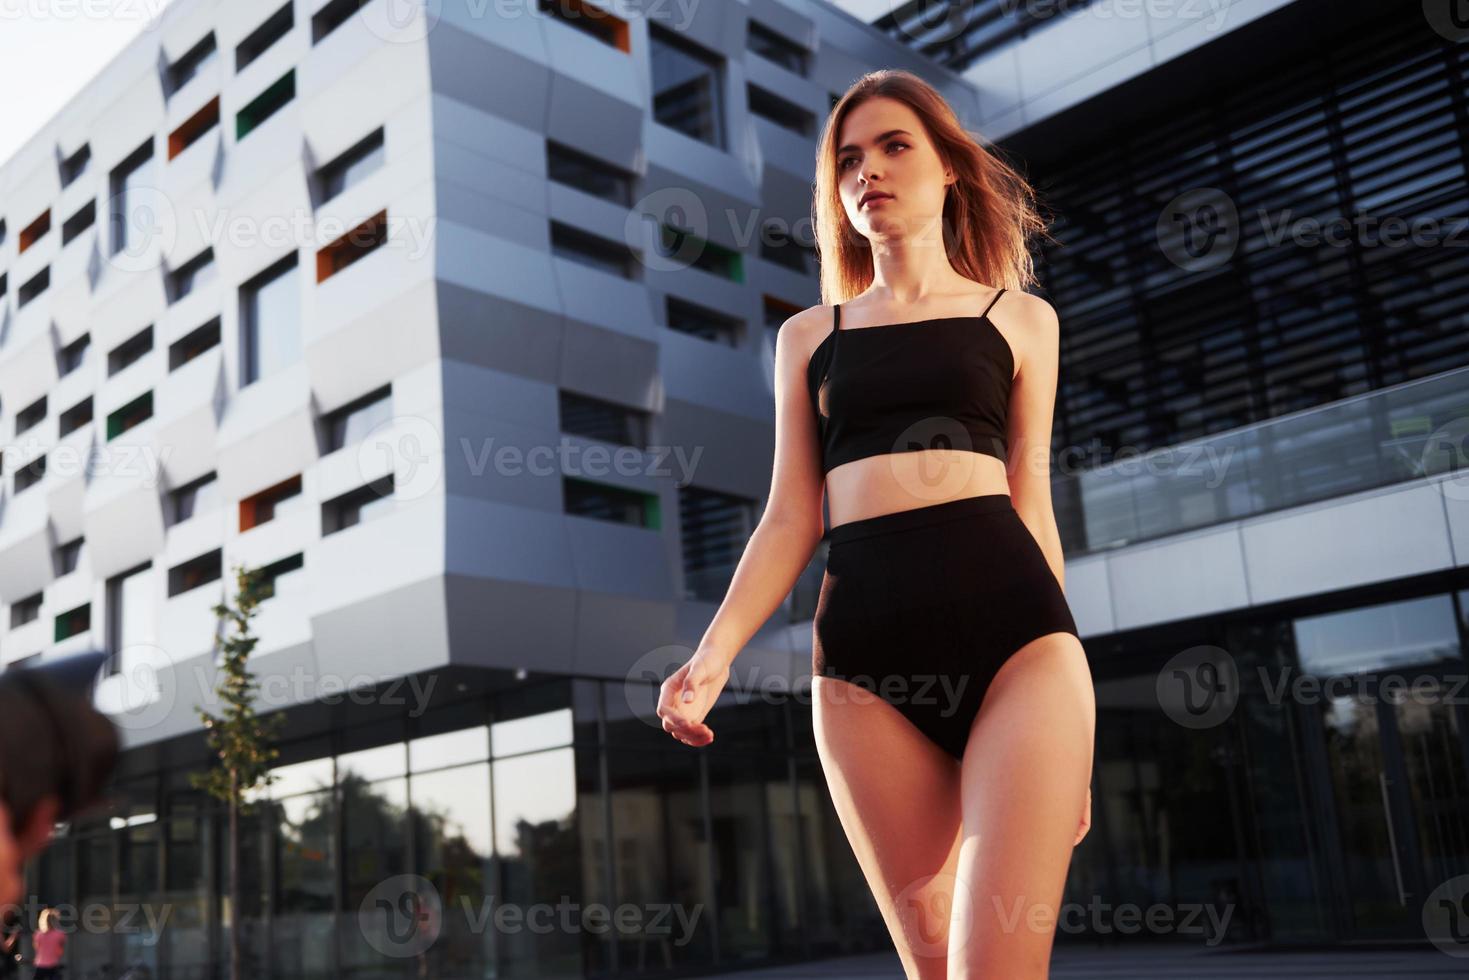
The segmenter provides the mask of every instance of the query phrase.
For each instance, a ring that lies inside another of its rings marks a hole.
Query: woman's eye
[[[838,162],[839,171],[847,170],[847,164],[854,162],[858,158],[852,157],[848,157]],[[887,148],[890,149],[895,146],[901,146],[908,149],[908,144],[898,140],[894,140],[887,143]]]

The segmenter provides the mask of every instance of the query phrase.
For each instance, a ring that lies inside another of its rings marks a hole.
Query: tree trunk
[[[243,918],[240,905],[240,884],[239,880],[240,848],[238,825],[238,788],[237,773],[232,770],[229,812],[229,882],[231,910],[230,949],[230,980],[242,980],[241,959],[241,931]]]

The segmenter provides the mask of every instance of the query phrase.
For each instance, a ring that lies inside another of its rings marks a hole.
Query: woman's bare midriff
[[[1006,463],[992,455],[948,449],[927,449],[872,456],[839,465],[827,473],[825,483],[831,528],[853,521],[974,496],[1009,493]]]

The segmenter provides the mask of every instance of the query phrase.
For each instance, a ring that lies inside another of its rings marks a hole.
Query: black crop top
[[[1003,287],[980,315],[938,318],[845,330],[840,327],[840,304],[834,305],[834,328],[812,353],[807,368],[808,388],[820,429],[823,474],[844,463],[874,455],[935,449],[967,450],[1006,459],[1006,420],[1015,367],[1012,348],[988,317]],[[838,364],[838,346],[844,349]]]

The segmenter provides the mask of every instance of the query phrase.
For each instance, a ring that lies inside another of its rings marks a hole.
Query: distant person
[[[67,936],[55,925],[56,909],[47,907],[39,915],[38,930],[32,934],[32,941],[35,951],[33,980],[58,980],[62,975],[62,962]]]
[[[19,976],[19,964],[21,953],[21,939],[23,932],[23,927],[17,910],[12,906],[0,911],[0,980],[10,980]]]

